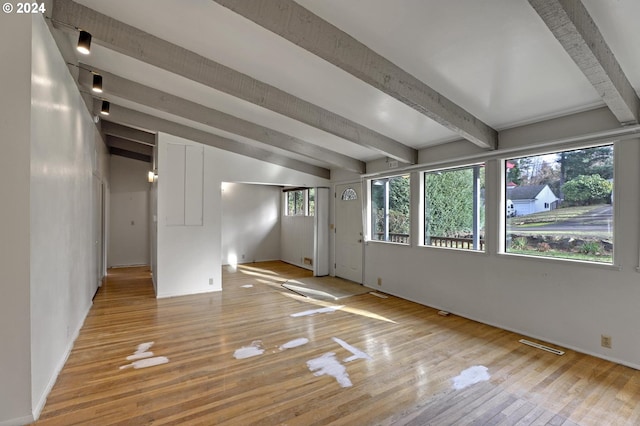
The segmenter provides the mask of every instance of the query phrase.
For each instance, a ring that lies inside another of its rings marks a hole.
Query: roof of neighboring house
[[[537,195],[548,185],[525,185],[511,188],[507,188],[507,197],[512,200],[531,200],[536,199]]]

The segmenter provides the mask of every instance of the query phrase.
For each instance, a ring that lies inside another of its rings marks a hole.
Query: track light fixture
[[[97,93],[101,93],[103,92],[102,83],[102,76],[98,74],[93,74],[93,83],[92,90]]]
[[[90,53],[91,40],[92,38],[91,34],[83,30],[80,30],[78,42],[77,46],[77,50],[81,53],[86,55]]]
[[[102,101],[102,104],[100,113],[103,115],[109,115],[110,103],[107,101]]]

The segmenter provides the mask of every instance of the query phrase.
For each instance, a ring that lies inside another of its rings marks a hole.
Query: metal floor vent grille
[[[557,355],[564,355],[565,353],[566,352],[551,347],[534,342],[524,339],[520,339],[519,342],[545,351],[550,352]]]

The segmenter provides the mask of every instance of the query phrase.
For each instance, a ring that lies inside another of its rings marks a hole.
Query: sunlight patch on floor
[[[373,319],[390,323],[397,324],[397,322],[393,320],[369,311],[361,309],[350,307],[345,305],[339,310],[349,313],[362,316]],[[286,297],[292,298],[300,301],[318,306],[328,307],[331,306],[335,306],[331,302],[327,301],[317,300],[313,299],[293,293],[289,291],[284,292],[279,290],[279,293]]]
[[[267,269],[249,266],[245,264],[240,264],[236,266],[238,270],[243,273],[254,272],[259,273],[265,275],[279,276],[279,274],[273,271]]]
[[[286,281],[286,280],[282,278],[278,278],[277,276],[271,275],[266,271],[260,271],[259,268],[252,268],[257,270],[240,270],[241,273],[255,277],[272,280],[270,282],[279,284]],[[237,268],[240,269],[240,266]],[[280,281],[275,281],[278,280]]]

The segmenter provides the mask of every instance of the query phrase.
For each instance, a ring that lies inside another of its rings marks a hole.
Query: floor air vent
[[[520,339],[519,342],[545,351],[550,352],[557,355],[564,355],[565,352],[554,348],[524,339]]]

